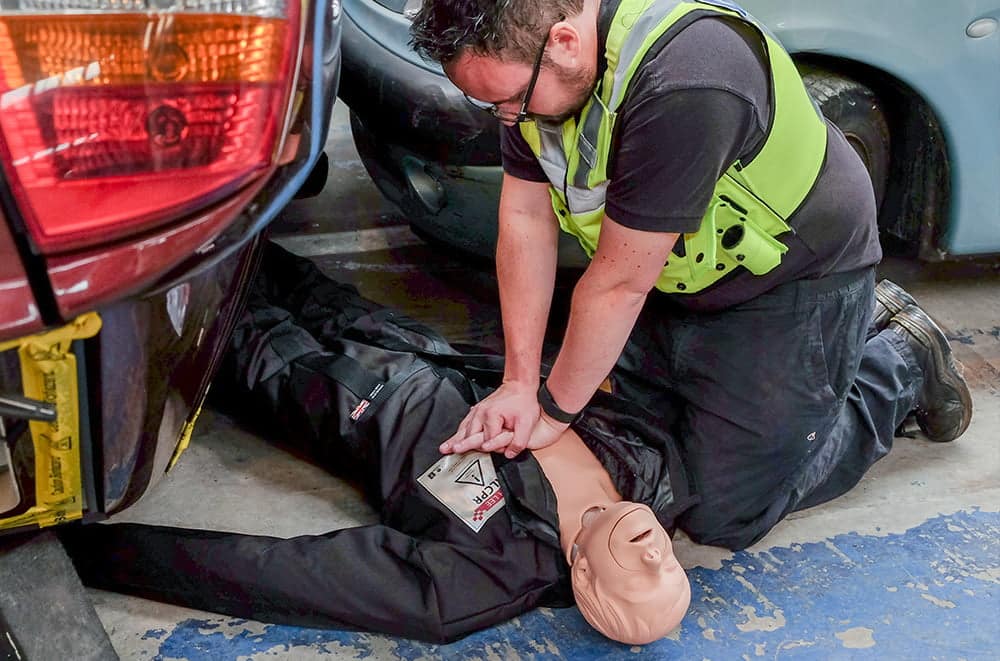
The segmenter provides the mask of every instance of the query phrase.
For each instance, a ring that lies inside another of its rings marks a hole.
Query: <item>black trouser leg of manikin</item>
[[[679,518],[679,525],[697,542],[742,549],[760,539],[787,513],[832,499],[852,488],[871,465],[890,451],[895,431],[912,408],[922,379],[914,357],[905,341],[888,331],[868,338],[874,300],[874,269],[865,271],[789,283],[744,304],[715,314],[667,314],[652,295],[616,368],[615,387],[636,399],[649,401],[642,391],[669,389],[685,402],[676,432],[701,502]]]
[[[336,281],[325,275],[314,262],[290,253],[275,243],[270,243],[265,246],[258,275],[254,283],[254,293],[258,298],[289,312],[297,324],[322,343],[332,341],[357,318],[381,309],[381,305],[361,297],[352,285]]]
[[[542,547],[534,538],[512,536],[509,522],[496,515],[478,536],[461,525],[449,528],[443,539],[410,535],[385,525],[373,525],[285,539],[271,537],[133,524],[118,524],[67,528],[60,532],[86,585],[215,612],[272,623],[380,632],[439,643],[449,642],[478,629],[508,620],[538,605],[553,602],[551,594],[562,570],[559,550]],[[50,655],[41,659],[84,658]]]

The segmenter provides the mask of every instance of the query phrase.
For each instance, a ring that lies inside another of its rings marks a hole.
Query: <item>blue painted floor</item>
[[[698,568],[689,572],[692,584],[692,606],[677,634],[641,649],[612,643],[590,629],[575,609],[543,609],[505,625],[479,633],[451,645],[428,645],[360,634],[278,626],[237,632],[245,620],[187,619],[169,630],[150,630],[145,636],[158,642],[156,660],[233,661],[284,652],[288,655],[350,652],[353,659],[384,658],[387,652],[400,659],[468,658],[575,659],[724,659],[785,658],[827,660],[840,659],[996,659],[1000,616],[1000,567],[996,551],[1000,533],[1000,514],[973,510],[937,517],[902,534],[882,536],[843,534],[826,541],[758,552],[739,552],[716,570]]]

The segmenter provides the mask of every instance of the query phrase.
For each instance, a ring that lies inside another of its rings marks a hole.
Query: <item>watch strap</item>
[[[557,404],[548,389],[547,382],[543,382],[538,391],[538,402],[542,410],[546,415],[559,422],[566,424],[572,423],[578,416],[580,412],[571,413],[564,410]]]

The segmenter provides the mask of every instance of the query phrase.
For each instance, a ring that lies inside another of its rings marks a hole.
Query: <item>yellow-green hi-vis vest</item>
[[[725,16],[746,22],[758,31],[766,47],[771,79],[772,123],[763,146],[746,162],[737,162],[723,174],[697,232],[683,234],[683,256],[671,252],[655,287],[667,293],[693,293],[703,290],[740,266],[759,276],[777,267],[788,247],[776,238],[790,229],[786,221],[809,194],[821,170],[826,151],[827,129],[824,120],[808,95],[791,58],[770,34],[741,10],[704,2],[681,2],[677,0],[622,0],[609,31],[606,50],[607,69],[599,87],[578,117],[556,126],[527,121],[521,124],[521,131],[550,181],[553,207],[563,230],[577,237],[587,254],[592,256],[597,246],[608,184],[607,167],[615,119],[632,79],[648,51],[662,40],[668,40],[692,21],[708,16]]]

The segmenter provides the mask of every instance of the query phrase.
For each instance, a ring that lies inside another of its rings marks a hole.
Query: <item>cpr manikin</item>
[[[690,600],[690,585],[673,552],[669,537],[648,506],[622,500],[604,468],[575,432],[567,430],[557,444],[532,452],[556,494],[561,543],[570,567],[573,592],[580,611],[588,623],[607,637],[628,644],[645,644],[662,638],[677,627],[686,613]]]
[[[255,426],[295,454],[359,485],[376,518],[364,525],[288,537],[132,523],[63,526],[60,536],[85,584],[226,615],[268,623],[373,632],[443,644],[542,607],[566,607],[576,599],[585,618],[603,634],[633,645],[653,641],[676,627],[689,603],[689,585],[673,557],[667,536],[648,510],[623,500],[647,503],[667,528],[697,499],[663,419],[609,393],[598,394],[557,444],[514,461],[476,451],[460,457],[440,454],[439,447],[488,389],[454,367],[440,370],[419,354],[383,347],[381,342],[436,338],[430,328],[419,332],[345,286],[331,281],[312,264],[270,245],[265,251],[261,272],[233,334],[232,347],[215,382],[236,418]],[[395,382],[365,408],[358,404],[359,372],[368,381]],[[461,365],[463,354],[448,354],[450,366]],[[488,382],[490,370],[478,370]]]

